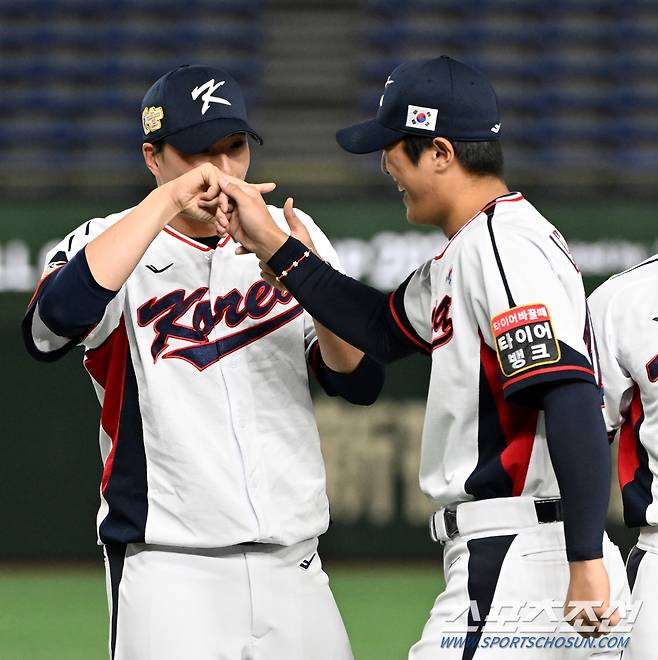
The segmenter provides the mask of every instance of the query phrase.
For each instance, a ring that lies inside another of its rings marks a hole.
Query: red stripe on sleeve
[[[27,306],[28,311],[30,309],[42,288],[44,284],[47,280],[50,277],[61,268],[66,264],[62,264],[62,265],[55,268],[43,277],[41,279],[38,283],[32,296]]]
[[[309,356],[309,361],[312,371],[317,375],[318,366],[318,362],[320,354],[320,348],[319,341],[316,339],[311,348]]]
[[[565,366],[547,367],[549,368],[538,369],[508,380],[503,386],[503,389],[528,378],[547,373],[565,371],[578,371],[590,374],[594,379],[595,375],[592,369],[578,366],[564,365]]]
[[[640,461],[637,450],[637,444],[640,440],[637,436],[636,429],[637,424],[644,416],[639,387],[635,384],[633,396],[630,406],[628,418],[621,427],[618,457],[618,473],[619,483],[622,490],[626,485],[634,480],[636,472],[640,465]]]
[[[499,368],[496,353],[486,345],[481,336],[480,360],[495,403],[506,446],[501,455],[501,464],[512,482],[512,496],[521,496],[525,484],[535,438],[538,412],[529,408],[525,408],[505,401],[501,384]]]
[[[431,347],[421,341],[412,335],[410,331],[404,326],[397,313],[394,306],[394,297],[396,290],[389,295],[389,307],[393,318],[397,325],[404,334],[412,343],[420,348],[427,353],[431,353]]]
[[[128,357],[128,339],[123,316],[118,326],[100,347],[87,351],[85,358],[84,365],[94,380],[104,388],[104,395],[101,416],[101,426],[110,438],[112,445],[104,465],[101,482],[101,493],[105,492],[111,475],[118,437],[126,374],[126,361]]]

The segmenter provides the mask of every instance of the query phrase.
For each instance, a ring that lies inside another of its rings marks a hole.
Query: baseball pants
[[[201,550],[138,544],[105,547],[106,572],[110,619],[110,659],[118,660],[353,660],[347,634],[317,553],[318,539],[311,539],[288,547],[263,544],[249,544],[214,550]]]
[[[646,527],[641,529],[637,545],[632,550],[627,561],[628,578],[632,591],[631,599],[635,603],[641,603],[637,619],[633,627],[629,645],[623,656],[623,660],[654,660],[658,655],[658,642],[656,638],[656,627],[658,623],[658,527]]]
[[[538,523],[533,498],[515,497],[462,504],[456,509],[460,533],[445,542],[443,563],[446,587],[436,600],[420,639],[409,651],[409,660],[578,660],[589,658],[608,660],[620,658],[627,634],[585,639],[559,619],[568,588],[569,573],[562,522]],[[628,604],[630,597],[622,558],[618,549],[606,536],[604,540],[604,558],[611,584],[611,597],[614,602]]]

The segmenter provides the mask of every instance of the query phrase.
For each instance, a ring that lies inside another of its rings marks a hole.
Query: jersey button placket
[[[218,377],[223,379],[228,397],[228,405],[233,433],[239,449],[242,460],[245,485],[258,527],[258,538],[262,538],[264,531],[258,492],[258,465],[251,446],[249,422],[249,384],[243,382],[244,361],[233,353],[220,359],[216,365]],[[221,286],[217,285],[223,273],[227,274],[233,271],[226,257],[219,249],[210,253],[210,267],[208,285],[211,308],[218,295],[235,287],[240,290],[240,285],[232,280],[225,280]],[[213,328],[208,339],[215,342],[224,335],[240,330],[237,328],[229,329],[220,325]]]

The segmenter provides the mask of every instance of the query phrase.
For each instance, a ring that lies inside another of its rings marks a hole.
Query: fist
[[[171,201],[179,213],[190,219],[205,223],[214,224],[216,223],[220,199],[220,189],[218,181],[220,170],[210,163],[204,163],[162,186],[165,190]]]

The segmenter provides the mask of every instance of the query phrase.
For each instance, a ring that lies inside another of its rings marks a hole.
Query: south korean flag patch
[[[408,110],[406,123],[406,127],[415,128],[431,131],[435,130],[438,113],[438,109],[422,107],[413,105],[408,105]]]
[[[491,319],[491,323],[499,365],[504,376],[511,377],[534,367],[556,363],[561,359],[560,347],[554,332],[549,312],[544,304],[530,304],[524,306],[516,307],[495,316]]]

